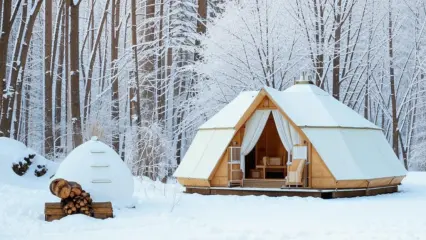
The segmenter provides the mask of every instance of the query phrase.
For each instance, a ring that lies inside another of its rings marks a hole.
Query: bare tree
[[[2,106],[0,121],[0,136],[4,135],[9,137],[10,133],[10,123],[7,121],[3,123],[3,119],[7,119],[8,111],[7,106],[4,111],[3,95],[6,94],[7,97],[9,94],[7,89],[9,88],[6,81],[6,70],[9,42],[10,37],[12,29],[14,23],[20,7],[22,1],[18,0],[12,12],[12,1],[10,0],[0,1],[1,30],[0,33],[0,49],[2,50],[0,53],[0,106]],[[3,115],[7,115],[4,118]]]
[[[389,13],[388,14],[388,40],[389,62],[389,79],[391,92],[390,96],[391,100],[392,124],[392,146],[394,151],[397,156],[399,156],[398,129],[397,106],[396,98],[395,81],[395,72],[393,64],[394,60],[393,61],[394,56],[393,49],[394,48],[393,43],[393,31],[392,8],[392,0],[388,0]]]
[[[141,126],[141,118],[140,93],[139,89],[140,83],[139,77],[138,62],[139,62],[138,58],[138,54],[137,47],[138,43],[137,36],[138,38],[137,29],[137,14],[136,7],[137,9],[136,0],[131,0],[131,21],[132,43],[132,50],[134,69],[133,67],[134,81],[131,85],[129,92],[130,110],[130,124],[134,125],[140,128]]]
[[[71,22],[70,31],[70,92],[71,103],[70,101],[71,115],[69,119],[72,124],[72,132],[73,146],[76,147],[82,144],[82,135],[80,105],[80,98],[79,83],[80,79],[79,68],[79,7],[81,0],[77,1],[67,0],[70,7],[70,18]]]
[[[6,96],[2,104],[2,112],[1,125],[0,129],[4,129],[4,133],[8,138],[10,136],[10,132],[12,125],[12,121],[14,106],[14,102],[16,94],[13,93],[18,91],[18,93],[22,91],[22,81],[18,81],[19,73],[21,71],[25,71],[29,47],[29,42],[30,44],[32,38],[34,25],[41,7],[43,0],[39,0],[34,3],[32,11],[29,15],[28,20],[25,27],[25,32],[22,37],[23,38],[21,41],[28,44],[22,44],[20,47],[18,64],[15,64],[15,67],[11,69],[10,79],[9,81],[10,83],[6,90]]]
[[[51,70],[52,60],[52,11],[52,1],[45,1],[44,22],[44,83],[45,87],[44,91],[45,97],[45,102],[44,106],[45,110],[45,154],[50,154],[52,151],[54,146],[53,123],[53,98],[52,100],[53,93],[52,68]]]
[[[111,84],[112,86],[111,91],[112,103],[111,110],[111,114],[112,120],[118,123],[119,121],[119,88],[117,72],[118,72],[117,66],[118,54],[119,35],[120,21],[120,0],[112,0],[111,11],[112,14],[111,19]],[[119,124],[115,124],[115,128],[113,132],[112,139],[114,149],[118,152],[120,152],[120,136],[119,138],[120,131]]]

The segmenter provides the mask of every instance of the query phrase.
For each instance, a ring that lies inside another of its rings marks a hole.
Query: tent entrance
[[[280,180],[284,180],[287,174],[287,158],[288,154],[281,141],[277,129],[273,116],[270,113],[265,126],[254,148],[249,154],[245,156],[245,179],[260,179],[268,180],[273,179]]]
[[[232,156],[229,160],[230,177],[229,186],[240,183],[244,186],[249,182],[261,183],[266,187],[272,187],[265,182],[274,182],[273,187],[282,187],[292,186],[297,187],[307,187],[307,179],[308,150],[306,142],[302,139],[297,131],[281,113],[276,110],[263,109],[261,110],[256,110],[245,125],[241,146],[230,147],[230,152]],[[238,160],[233,155],[238,153],[232,150],[238,150],[240,157]]]

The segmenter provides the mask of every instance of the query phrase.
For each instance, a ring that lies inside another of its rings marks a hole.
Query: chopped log
[[[83,192],[81,185],[75,182],[71,182],[73,181],[69,182],[69,183],[71,187],[71,191],[75,194],[72,195],[77,196],[81,195],[82,191]]]
[[[63,179],[57,179],[53,181],[52,181],[50,185],[50,189],[53,195],[54,195],[62,199],[68,198],[70,195],[71,191],[71,187],[67,181]]]
[[[89,216],[93,216],[94,218],[101,219],[112,218],[113,216],[113,211],[111,202],[93,202],[92,205],[91,210],[89,207],[89,210],[85,210],[81,213]],[[67,210],[67,212],[64,212],[62,203],[46,203],[45,206],[45,220],[48,221],[58,220],[68,215],[73,213],[72,209]]]
[[[69,181],[70,186],[74,188],[77,188],[82,189],[81,185],[76,182],[72,181]]]
[[[60,179],[57,179],[53,180],[49,186],[50,191],[54,196],[55,194],[53,191],[53,186],[55,186],[59,180]]]

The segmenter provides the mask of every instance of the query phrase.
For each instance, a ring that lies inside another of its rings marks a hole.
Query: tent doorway
[[[246,156],[245,157],[246,164],[245,165],[245,178],[250,178],[250,170],[252,169],[256,169],[256,148],[252,148],[254,149]]]
[[[255,147],[245,158],[245,174],[246,179],[278,179],[282,180],[286,177],[287,173],[286,169],[287,165],[287,152],[280,139],[274,119],[272,114],[270,114],[264,129]]]

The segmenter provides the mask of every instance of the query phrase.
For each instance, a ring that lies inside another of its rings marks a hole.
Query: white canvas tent
[[[191,145],[174,175],[184,186],[211,186],[218,185],[213,181],[228,160],[227,149],[235,144],[236,135],[241,131],[244,136],[237,145],[244,147],[244,141],[253,134],[247,134],[248,129],[259,111],[263,111],[269,108],[259,107],[264,99],[268,99],[273,106],[269,111],[275,112],[274,118],[283,146],[290,152],[285,141],[292,137],[280,125],[287,126],[300,136],[300,141],[307,142],[308,152],[309,176],[311,183],[311,187],[323,188],[338,187],[348,187],[370,185],[374,180],[379,185],[393,184],[398,183],[405,177],[406,171],[388,143],[381,129],[313,84],[304,83],[295,85],[284,91],[280,91],[266,87],[257,92],[243,92],[214,116],[200,127]],[[279,124],[278,114],[285,124]]]

